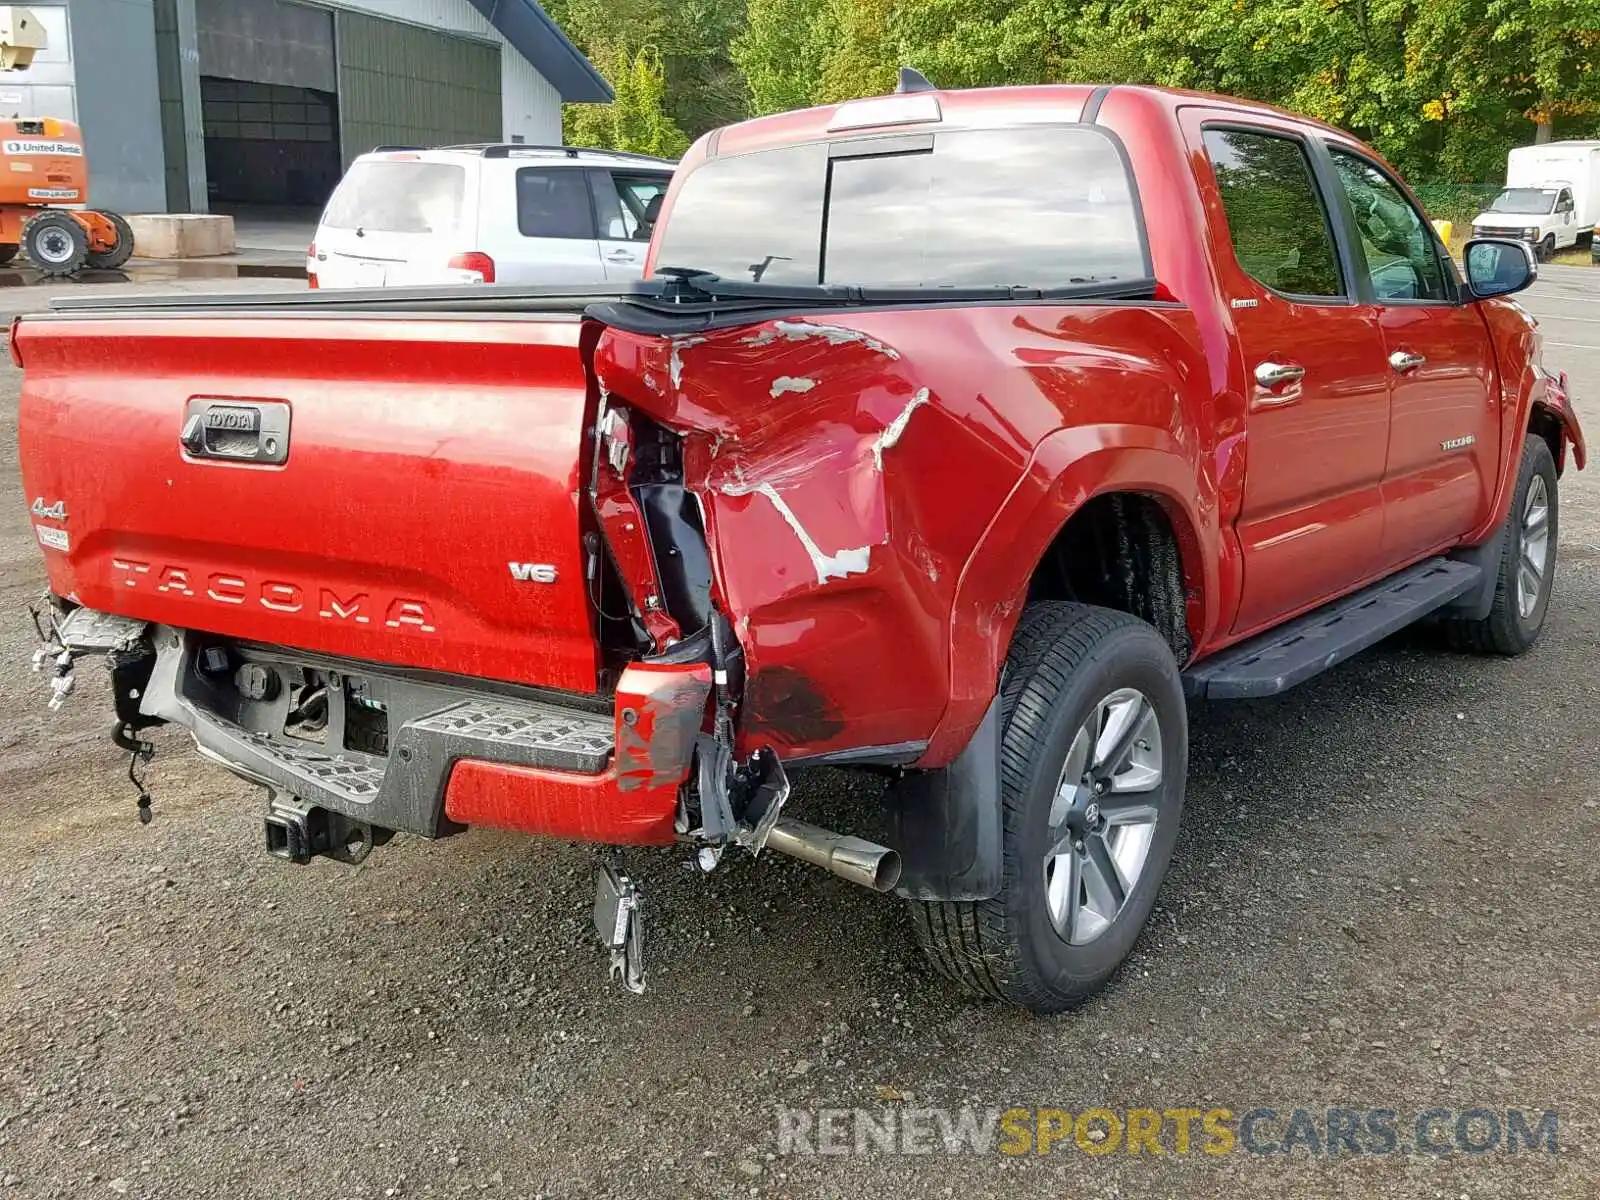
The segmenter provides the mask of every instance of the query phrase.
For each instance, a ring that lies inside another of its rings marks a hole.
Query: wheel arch
[[[1554,460],[1558,477],[1565,471],[1567,444],[1572,443],[1574,460],[1579,469],[1583,468],[1586,455],[1582,434],[1564,394],[1559,402],[1554,402],[1548,397],[1536,399],[1531,404],[1527,421],[1527,433],[1541,437],[1549,447]]]
[[[1100,521],[1116,504],[1137,514],[1140,522],[1170,541],[1182,579],[1181,630],[1172,622],[1169,627],[1188,641],[1185,650],[1201,643],[1218,622],[1220,552],[1215,489],[1197,454],[1167,430],[1140,426],[1097,425],[1058,430],[1040,443],[1018,483],[988,527],[958,580],[951,624],[951,700],[921,764],[944,765],[965,746],[993,698],[1000,669],[1017,622],[1037,582],[1046,575],[1078,521]]]
[[[1198,538],[1189,514],[1168,494],[1116,487],[1093,494],[1065,520],[1034,566],[1027,586],[1027,601],[1062,600],[1077,601],[1132,614],[1156,628],[1182,665],[1190,657],[1204,619],[1204,583]]]

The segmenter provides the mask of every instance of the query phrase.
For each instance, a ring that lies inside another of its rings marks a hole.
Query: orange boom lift
[[[86,204],[88,197],[88,168],[81,131],[75,123],[53,118],[26,119],[0,117],[0,264],[11,261],[19,251],[44,275],[71,275],[85,267],[118,268],[133,254],[133,232],[124,217],[110,212],[54,206]],[[44,29],[32,12],[20,6],[0,6],[0,70],[24,70],[46,43]]]

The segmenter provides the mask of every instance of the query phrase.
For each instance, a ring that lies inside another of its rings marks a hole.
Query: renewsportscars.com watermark
[[[1021,1156],[1078,1153],[1089,1155],[1232,1155],[1333,1157],[1365,1155],[1472,1155],[1558,1152],[1558,1111],[1437,1107],[1411,1112],[1385,1108],[1253,1108],[1245,1109],[1185,1107],[1112,1109],[1098,1106],[1075,1112],[1056,1107],[952,1108],[893,1106],[882,1108],[779,1108],[776,1115],[776,1148],[779,1155],[960,1154]]]

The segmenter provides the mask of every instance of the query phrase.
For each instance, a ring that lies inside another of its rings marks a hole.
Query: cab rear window
[[[686,178],[663,227],[658,266],[704,269],[728,279],[793,284],[825,283],[891,287],[986,286],[1052,287],[1147,278],[1150,272],[1134,189],[1118,147],[1104,131],[1083,126],[939,132],[801,145],[709,161]]]
[[[465,185],[465,169],[458,165],[430,162],[369,160],[355,162],[342,180],[330,200],[322,220],[324,226],[335,229],[360,229],[366,232],[421,234],[455,232],[459,222]]]

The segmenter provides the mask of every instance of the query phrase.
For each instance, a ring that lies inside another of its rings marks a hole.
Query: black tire
[[[1558,483],[1552,451],[1542,437],[1530,434],[1524,442],[1515,490],[1502,534],[1502,546],[1492,609],[1482,621],[1454,619],[1445,622],[1446,637],[1453,648],[1482,654],[1521,655],[1535,644],[1546,618],[1555,576],[1559,527]],[[1536,597],[1527,612],[1521,598],[1531,589],[1519,588],[1519,580],[1526,555],[1537,546],[1536,531],[1527,526],[1530,496],[1536,489],[1541,480],[1546,507],[1544,552]]]
[[[88,258],[88,240],[84,228],[68,213],[57,211],[45,211],[29,220],[23,228],[22,243],[23,252],[34,267],[46,276],[62,276],[74,274],[82,269]]]
[[[10,243],[0,243],[0,265],[4,265],[10,263],[16,256],[21,248],[18,244]]]
[[[1177,665],[1169,647],[1152,626],[1122,612],[1072,603],[1031,604],[1022,615],[1008,658],[1001,691],[1002,741],[1003,867],[1001,893],[982,902],[909,902],[916,940],[934,968],[973,995],[1007,1000],[1039,1013],[1057,1012],[1080,1004],[1104,986],[1130,952],[1152,908],[1175,843],[1184,794],[1187,760],[1186,709]],[[1160,785],[1144,794],[1157,813],[1142,868],[1108,928],[1083,944],[1069,944],[1052,921],[1049,908],[1046,860],[1056,836],[1050,829],[1051,810],[1074,740],[1105,699],[1124,689],[1133,689],[1146,698],[1159,730]]]
[[[99,215],[109,221],[116,229],[116,241],[110,250],[102,252],[88,251],[86,261],[89,266],[98,269],[117,269],[123,266],[134,253],[134,235],[129,223],[119,214],[102,210]]]
[[[1553,257],[1556,247],[1555,237],[1553,233],[1546,236],[1539,244],[1536,255],[1537,261],[1548,261]]]

